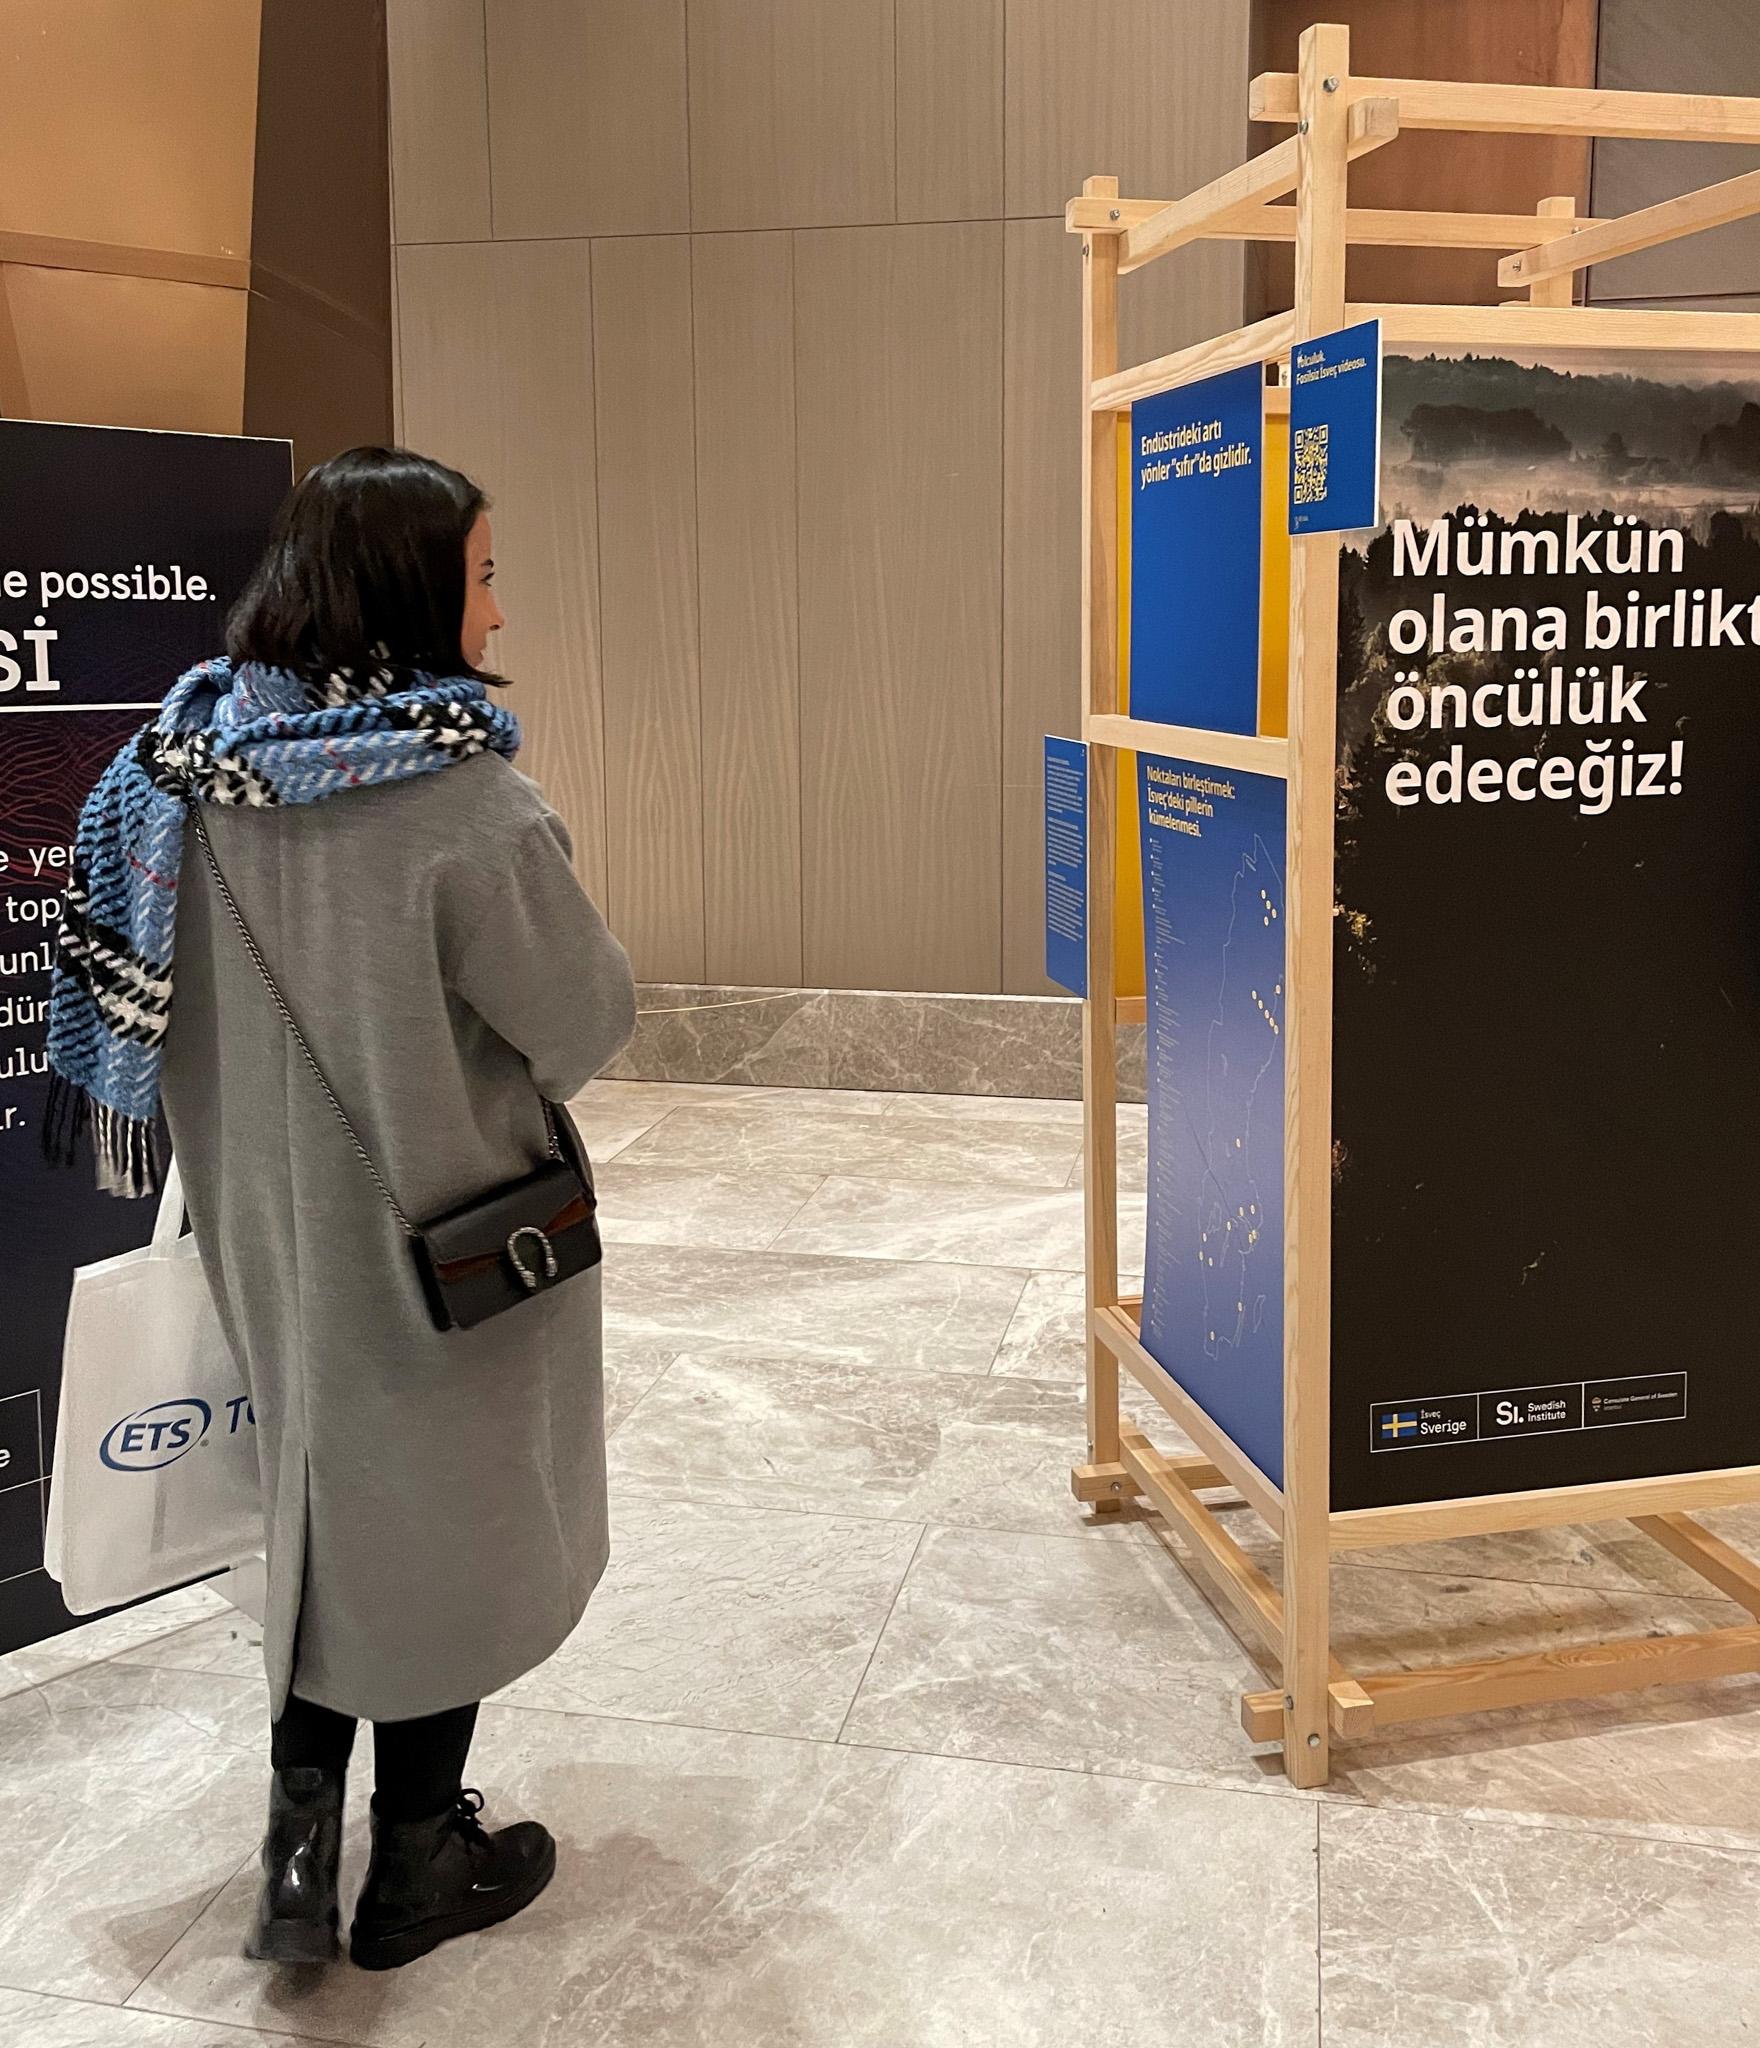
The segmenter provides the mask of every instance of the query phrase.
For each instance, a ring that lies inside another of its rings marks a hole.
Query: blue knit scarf
[[[120,1196],[156,1193],[162,1176],[157,1131],[160,1066],[172,1001],[175,914],[189,803],[265,806],[318,802],[347,790],[424,775],[490,750],[511,758],[521,741],[517,720],[490,702],[480,682],[383,669],[363,679],[343,669],[311,678],[216,658],[181,676],[155,720],[118,753],[82,811],[53,981],[48,1053],[52,1074],[45,1145],[51,1157],[71,1164],[84,1134],[93,1140],[99,1187]]]

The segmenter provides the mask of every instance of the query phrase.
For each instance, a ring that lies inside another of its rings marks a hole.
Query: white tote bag
[[[214,1309],[193,1236],[181,1236],[184,1211],[180,1177],[172,1163],[150,1246],[76,1270],[67,1324],[46,1548],[46,1564],[73,1613],[87,1613],[139,1599],[226,1568],[261,1551],[264,1537],[255,1419]]]

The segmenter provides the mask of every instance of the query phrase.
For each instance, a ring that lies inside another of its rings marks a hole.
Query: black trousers
[[[432,1817],[457,1802],[478,1715],[478,1705],[472,1704],[418,1719],[374,1723],[375,1809],[389,1820],[414,1820]],[[359,1725],[353,1718],[290,1695],[284,1712],[271,1729],[273,1769],[316,1768],[345,1771]]]

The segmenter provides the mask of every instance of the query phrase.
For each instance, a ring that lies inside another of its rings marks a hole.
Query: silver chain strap
[[[190,804],[191,818],[214,881],[258,973],[275,1004],[289,1032],[385,1204],[405,1236],[413,1240],[420,1236],[393,1196],[323,1072],[302,1031],[280,991],[230,889],[216,859],[198,801]]]

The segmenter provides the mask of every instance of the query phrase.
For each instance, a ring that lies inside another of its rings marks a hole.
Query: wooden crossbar
[[[1674,1511],[1743,1504],[1760,1500],[1760,1468],[1746,1467],[1662,1477],[1461,1498],[1391,1507],[1335,1511],[1330,1518],[1331,1548],[1336,1552],[1546,1527],[1567,1526],[1666,1514]]]
[[[1243,207],[1256,207],[1294,191],[1298,176],[1298,138],[1292,137],[1183,198],[1167,204],[1125,233],[1119,261],[1120,274],[1127,274],[1168,253],[1203,237],[1208,230]],[[1384,145],[1398,134],[1397,110],[1390,99],[1360,99],[1350,108],[1347,153],[1352,160]]]
[[[1288,745],[1285,739],[1236,734],[1138,719],[1121,714],[1092,716],[1085,722],[1084,735],[1092,743],[1192,760],[1207,765],[1281,778],[1287,775]]]
[[[1547,306],[1511,301],[1495,305],[1451,305],[1386,302],[1350,304],[1345,311],[1347,324],[1372,318],[1381,320],[1383,343],[1390,348],[1410,343],[1469,348],[1541,349],[1556,348],[1599,349],[1662,348],[1682,352],[1760,352],[1760,313],[1588,306]]]
[[[1090,405],[1095,412],[1127,410],[1136,400],[1248,363],[1269,361],[1287,355],[1294,336],[1294,314],[1280,313],[1229,333],[1092,381],[1090,385]]]
[[[1350,208],[1346,214],[1346,241],[1355,246],[1440,247],[1508,252],[1520,250],[1600,223],[1588,217],[1555,222],[1529,214]],[[1170,202],[1150,199],[1092,199],[1079,196],[1065,203],[1066,228],[1073,233],[1102,232],[1125,234],[1162,212]],[[1202,238],[1278,242],[1296,240],[1296,208],[1285,204],[1245,205],[1215,220],[1200,230]]]
[[[1633,1518],[1635,1526],[1749,1612],[1760,1619],[1760,1566],[1683,1513],[1669,1513]]]
[[[1398,103],[1400,124],[1406,130],[1443,130],[1472,133],[1517,133],[1679,141],[1760,144],[1760,98],[1362,76],[1343,81],[1348,98],[1393,97]],[[1249,119],[1275,124],[1295,124],[1299,114],[1296,74],[1269,71],[1254,78],[1249,89]]]
[[[1205,1457],[1213,1463],[1251,1506],[1276,1530],[1282,1527],[1282,1496],[1280,1490],[1211,1419],[1142,1345],[1138,1327],[1122,1307],[1099,1306],[1092,1311],[1091,1326],[1095,1335],[1115,1359],[1136,1378]]]
[[[1755,170],[1636,211],[1521,250],[1505,258],[1499,266],[1498,283],[1507,286],[1531,284],[1547,277],[1568,275],[1589,266],[1746,218],[1760,211],[1760,170]]]

